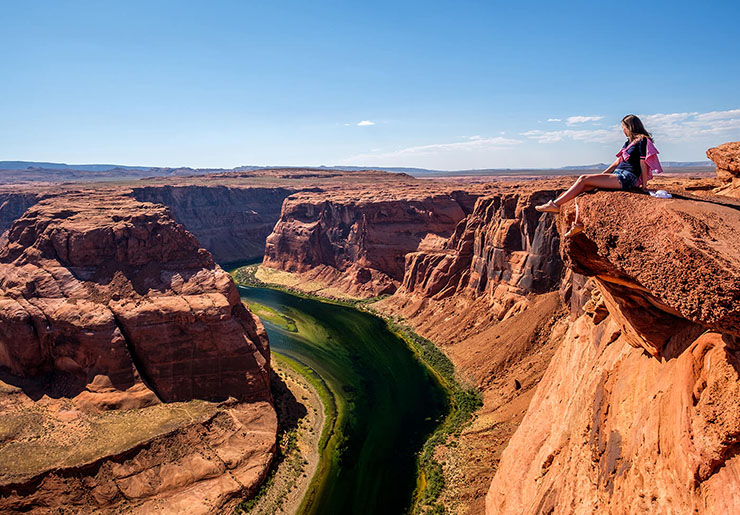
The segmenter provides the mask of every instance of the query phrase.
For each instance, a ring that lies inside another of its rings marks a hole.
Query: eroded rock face
[[[580,199],[582,215],[587,222],[585,232],[581,237],[563,241],[562,255],[566,263],[574,272],[595,277],[613,316],[619,317],[631,343],[658,357],[672,336],[693,327],[740,336],[740,209],[733,204],[675,199],[660,201],[645,195],[626,194],[619,192],[603,192]],[[561,217],[561,230],[566,229],[565,217]]]
[[[296,194],[284,202],[280,219],[266,242],[264,266],[302,274],[319,268],[327,276],[331,275],[326,269],[338,272],[332,280],[347,292],[361,296],[370,296],[394,292],[404,275],[405,254],[425,246],[438,246],[449,237],[456,225],[472,208],[475,196],[461,191],[444,192],[414,191],[398,193],[365,190],[331,195],[302,193]]]
[[[242,305],[231,277],[215,265],[209,253],[200,247],[194,237],[173,221],[164,207],[140,203],[121,195],[68,194],[38,203],[11,227],[8,243],[0,252],[0,364],[13,375],[25,377],[57,375],[65,396],[78,397],[99,408],[106,408],[106,393],[118,392],[116,404],[146,405],[159,399],[166,401],[200,399],[221,400],[231,396],[241,400],[269,400],[269,351],[263,327]],[[125,400],[118,394],[131,391],[134,397]]]
[[[707,157],[713,161],[716,165],[717,178],[724,184],[715,190],[715,193],[735,197],[740,197],[740,142],[729,142],[716,147],[710,148],[706,153]]]
[[[272,230],[280,215],[281,206],[284,199],[297,190],[279,187],[257,187],[245,188],[222,186],[175,186],[165,185],[140,188],[133,188],[132,195],[136,200],[162,204],[170,208],[173,218],[195,235],[202,246],[210,251],[216,260],[221,263],[257,258],[261,258],[264,252],[265,240]]]
[[[54,434],[42,434],[32,442],[6,444],[0,453],[0,512],[46,514],[55,512],[98,513],[216,514],[230,512],[240,499],[257,488],[264,479],[275,452],[276,415],[271,403],[263,401],[250,403],[232,403],[222,406],[200,402],[163,404],[142,409],[108,414],[91,420],[85,415],[62,409],[45,421]],[[28,410],[12,413],[22,421],[29,412],[54,411],[54,403],[42,403]],[[81,440],[79,445],[70,447],[70,440]],[[8,408],[7,404],[0,397],[0,407]],[[44,459],[44,451],[53,457]]]
[[[7,243],[7,232],[13,222],[21,216],[27,209],[38,201],[41,195],[29,192],[25,193],[0,192],[0,247]]]
[[[274,456],[277,421],[269,386],[269,347],[263,327],[243,306],[231,277],[218,266],[192,235],[172,219],[167,208],[135,200],[118,191],[67,193],[40,201],[11,226],[6,244],[0,251],[0,412],[6,417],[0,427],[0,512],[47,513],[61,509],[82,512],[105,511],[151,513],[220,513],[233,507],[241,496],[254,491],[265,477]]]
[[[479,198],[472,213],[460,222],[442,250],[421,251],[407,254],[405,273],[399,296],[415,295],[437,301],[456,294],[467,294],[473,297],[486,296],[499,302],[498,316],[503,317],[512,305],[523,296],[530,293],[544,293],[556,289],[560,279],[562,264],[558,251],[559,238],[552,217],[543,217],[533,207],[555,195],[555,191],[546,189],[532,192],[506,192]]]
[[[564,261],[577,274],[571,278],[578,318],[571,325],[535,393],[526,415],[504,453],[486,500],[486,513],[568,513],[591,512],[734,513],[740,509],[740,412],[737,401],[740,390],[740,348],[737,337],[740,326],[740,212],[734,206],[710,201],[661,200],[626,192],[602,192],[579,199],[586,231],[560,246]],[[566,230],[571,213],[562,214],[559,221],[560,231]],[[579,277],[589,277],[585,284]]]

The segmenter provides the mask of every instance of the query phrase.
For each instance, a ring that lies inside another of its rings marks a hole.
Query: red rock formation
[[[164,185],[133,188],[132,195],[137,200],[162,204],[170,208],[173,218],[195,235],[202,246],[210,251],[218,262],[223,263],[263,257],[266,238],[271,232],[279,217],[283,200],[298,189],[274,187],[200,186],[196,185],[174,186]]]
[[[526,415],[504,453],[486,500],[486,513],[567,513],[590,512],[733,513],[740,510],[740,412],[737,407],[740,382],[740,213],[736,206],[707,201],[663,200],[622,192],[602,192],[581,199],[582,216],[586,224],[585,232],[562,245],[564,261],[577,272],[591,277],[595,284],[581,314],[570,327],[536,391]],[[560,231],[565,229],[568,214],[560,216]]]
[[[185,402],[149,407],[136,414],[110,413],[104,417],[91,418],[62,409],[44,421],[46,431],[31,441],[5,441],[0,464],[0,513],[110,513],[209,514],[229,512],[246,495],[254,491],[264,479],[275,451],[276,418],[273,407],[267,401],[204,407]],[[11,413],[22,420],[29,411],[58,409],[55,404],[39,402],[35,407]],[[166,418],[152,431],[149,418],[158,421],[166,411]],[[58,421],[62,414],[74,418],[65,424]],[[69,440],[81,440],[79,445],[70,444]],[[9,408],[6,403],[0,403],[4,410]]]
[[[521,302],[527,294],[548,292],[558,288],[562,266],[558,250],[558,237],[552,217],[544,217],[534,209],[535,205],[556,194],[556,190],[544,187],[524,192],[504,189],[497,194],[478,198],[472,213],[460,222],[442,250],[426,250],[407,254],[404,279],[393,303],[403,309],[406,304],[424,303],[426,308],[438,301],[453,296],[464,296],[472,299],[484,297],[488,300],[488,311],[492,309],[497,319],[504,318],[514,305]]]
[[[9,416],[0,429],[4,444],[0,450],[0,511],[10,510],[43,512],[61,506],[80,511],[108,508],[177,513],[213,513],[233,505],[239,496],[254,490],[264,476],[274,454],[277,423],[269,386],[269,348],[263,326],[242,304],[232,279],[181,225],[172,220],[166,207],[140,202],[116,192],[67,193],[38,203],[13,224],[6,244],[0,251],[0,411]],[[231,397],[232,401],[221,406],[191,399],[224,400]]]
[[[246,400],[268,400],[269,353],[264,332],[242,305],[231,277],[214,264],[209,253],[199,247],[198,242],[169,216],[165,208],[137,202],[125,197],[96,197],[91,194],[72,194],[38,203],[11,227],[8,244],[0,251],[2,323],[0,337],[0,364],[18,376],[32,376],[58,371],[67,372],[94,390],[101,381],[123,391],[143,380],[162,400],[223,399],[229,396]]]
[[[286,200],[279,220],[266,243],[264,265],[289,272],[304,273],[319,268],[325,276],[331,276],[334,270],[333,282],[348,292],[361,296],[372,296],[395,291],[404,274],[404,255],[421,247],[437,245],[449,236],[456,225],[471,209],[475,196],[461,191],[444,191],[437,188],[398,192],[371,190],[347,191],[331,194],[327,200],[327,193],[299,193]]]
[[[0,192],[0,247],[4,246],[7,242],[7,231],[15,220],[21,216],[27,209],[38,201],[41,195],[29,192],[22,193],[12,192]]]
[[[735,197],[740,197],[740,142],[729,142],[716,147],[710,148],[706,153],[707,157],[715,162],[717,177],[724,184],[715,190],[715,193]]]

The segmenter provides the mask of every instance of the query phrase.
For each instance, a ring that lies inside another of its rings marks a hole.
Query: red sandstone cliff
[[[199,513],[218,511],[246,491],[254,489],[266,471],[274,451],[276,423],[269,387],[269,348],[263,327],[243,306],[231,277],[214,264],[210,254],[162,208],[117,194],[70,193],[39,202],[14,223],[0,252],[0,410],[9,417],[0,425],[0,510],[42,510],[71,505],[78,510],[117,506],[140,507],[145,511],[177,512],[180,500]],[[234,398],[231,404],[197,403],[193,399],[217,401]]]
[[[740,412],[737,401],[740,388],[740,213],[735,205],[709,201],[661,200],[626,192],[605,192],[585,197],[580,203],[587,230],[561,246],[564,260],[571,269],[592,279],[587,289],[575,287],[587,300],[581,315],[570,326],[531,401],[527,414],[506,449],[486,499],[486,513],[571,513],[590,512],[733,513],[740,510]],[[560,215],[560,231],[566,229],[566,215]]]
[[[4,246],[7,241],[7,232],[13,222],[17,219],[31,206],[39,201],[40,194],[29,192],[24,193],[12,192],[0,192],[0,247]]]
[[[280,218],[266,243],[264,265],[289,272],[304,273],[308,272],[339,287],[348,293],[365,297],[394,292],[404,275],[405,254],[420,248],[432,248],[441,244],[449,237],[456,225],[472,208],[476,195],[460,191],[449,191],[437,187],[416,189],[408,188],[401,191],[358,190],[335,193],[297,193],[284,202]]]
[[[298,190],[294,188],[278,187],[244,187],[219,185],[213,186],[187,185],[181,186],[162,185],[132,189],[132,196],[141,201],[162,204],[170,208],[173,218],[184,226],[190,232],[195,235],[202,246],[210,251],[218,262],[223,263],[263,257],[265,241],[278,219],[284,199]]]
[[[560,281],[562,264],[558,251],[559,238],[553,220],[535,211],[534,206],[557,193],[552,187],[535,185],[527,188],[503,187],[496,193],[483,196],[477,200],[472,213],[459,222],[453,234],[440,250],[423,250],[407,254],[403,282],[394,298],[386,302],[402,310],[405,315],[414,317],[421,311],[445,313],[449,316],[464,313],[457,308],[463,297],[471,302],[484,298],[488,314],[498,320],[514,313],[525,305],[526,295],[556,290]],[[443,301],[454,296],[454,302]]]
[[[715,162],[717,177],[723,184],[719,188],[715,189],[715,193],[735,197],[740,197],[740,142],[730,142],[707,150],[707,157]]]

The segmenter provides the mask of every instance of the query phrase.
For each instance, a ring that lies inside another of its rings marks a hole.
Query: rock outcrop
[[[13,222],[21,216],[30,207],[36,203],[41,195],[30,192],[0,192],[0,247],[5,245],[7,241],[7,232]]]
[[[83,511],[97,507],[145,505],[158,511],[176,512],[178,498],[193,503],[193,512],[219,511],[240,494],[255,488],[273,457],[277,425],[269,385],[269,347],[263,326],[242,304],[232,279],[181,225],[174,221],[165,207],[141,202],[113,191],[68,193],[38,202],[11,226],[6,244],[0,251],[0,410],[9,417],[0,424],[0,510],[44,510],[67,504]],[[212,402],[229,400],[223,407]]]
[[[218,262],[223,263],[259,258],[263,256],[266,238],[271,232],[280,215],[281,206],[286,197],[298,190],[289,188],[273,187],[201,186],[197,185],[181,186],[164,185],[133,188],[132,196],[140,201],[162,204],[170,208],[173,218],[196,236],[200,244],[211,252]]]
[[[524,191],[503,188],[496,194],[483,196],[477,200],[473,212],[458,224],[453,234],[440,250],[423,250],[407,254],[403,282],[392,302],[408,315],[419,310],[431,310],[443,300],[454,296],[457,303],[461,296],[471,300],[485,298],[488,314],[500,320],[522,308],[530,293],[544,293],[558,289],[563,264],[558,253],[559,237],[552,217],[543,217],[533,207],[556,195],[556,190],[545,187]],[[440,307],[449,316],[457,310],[443,302]]]
[[[735,197],[740,197],[740,142],[729,142],[716,147],[710,148],[706,153],[707,157],[715,162],[717,177],[722,183],[721,187],[715,189],[715,193]]]
[[[328,195],[324,193],[297,193],[284,202],[280,218],[266,244],[263,266],[298,273],[309,273],[319,279],[331,282],[348,293],[365,297],[393,293],[403,278],[406,254],[420,249],[438,247],[450,236],[457,223],[471,211],[476,195],[460,191],[445,191],[440,188],[397,192],[370,190],[345,191]]]
[[[276,415],[269,402],[242,403],[218,405],[197,401],[164,404],[138,409],[108,411],[97,415],[68,409],[63,400],[43,398],[31,404],[20,389],[8,393],[8,385],[0,381],[3,394],[0,404],[5,419],[0,425],[4,445],[0,449],[0,513],[99,513],[216,514],[229,512],[245,496],[253,493],[265,477],[275,453]]]
[[[207,251],[201,249],[196,239],[170,218],[165,208],[118,197],[71,194],[38,203],[11,227],[8,244],[0,251],[2,305],[0,347],[0,364],[19,376],[34,376],[62,370],[91,385],[102,375],[122,392],[142,379],[164,402],[194,399],[222,400],[230,396],[243,400],[269,400],[269,352],[264,331],[241,303],[233,279],[216,265]]]
[[[733,513],[740,510],[740,413],[737,402],[740,386],[740,210],[735,204],[706,200],[663,200],[622,192],[601,192],[579,200],[586,230],[561,246],[564,262],[575,272],[570,293],[588,300],[571,302],[578,318],[572,323],[536,391],[526,415],[504,453],[486,500],[486,513],[571,513],[590,512]],[[569,212],[559,218],[560,231],[566,230]]]

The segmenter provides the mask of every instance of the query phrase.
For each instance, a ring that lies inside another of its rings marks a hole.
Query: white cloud
[[[711,137],[735,138],[740,137],[740,108],[724,111],[715,111],[704,113],[692,112],[643,114],[639,115],[647,130],[660,142],[674,142],[687,141],[700,138],[704,136]],[[550,131],[530,130],[519,134],[542,143],[553,143],[567,140],[602,143],[617,143],[625,139],[618,123],[606,129],[570,129]],[[577,123],[582,123],[584,118],[595,119],[600,119],[604,117],[569,117],[568,121],[578,119]]]
[[[623,135],[619,132],[614,130],[601,129],[587,130],[577,130],[568,129],[564,130],[552,131],[532,130],[520,133],[520,135],[533,139],[541,143],[553,143],[568,140],[603,143],[618,142],[624,139]]]
[[[406,162],[405,159],[422,156],[429,157],[447,155],[461,154],[482,153],[505,149],[522,144],[523,140],[500,137],[485,138],[478,136],[472,136],[467,141],[413,146],[394,151],[381,153],[370,153],[355,155],[345,160],[347,164],[358,162],[363,163],[371,162],[376,163],[381,162]]]
[[[566,119],[566,123],[568,126],[580,123],[593,122],[603,119],[603,116],[571,116]]]
[[[376,124],[373,121],[365,120],[364,120],[357,123],[357,126],[371,126]]]
[[[713,111],[704,113],[694,112],[670,113],[666,114],[660,113],[640,116],[648,131],[650,131],[657,140],[671,142],[688,141],[706,136],[713,137],[740,137],[740,109],[733,109],[724,111]]]
[[[696,115],[694,119],[703,121],[716,120],[731,119],[740,117],[740,109],[732,109],[734,110],[722,111],[714,111],[706,113]]]
[[[502,136],[497,131],[495,137],[476,135],[459,136],[458,141],[411,146],[395,150],[375,149],[343,159],[341,164],[385,166],[415,166],[428,168],[457,170],[474,168],[533,167],[552,167],[593,163],[608,159],[616,149],[626,140],[620,126],[618,117],[596,126],[554,126],[560,130],[538,130],[534,124],[516,135]],[[740,141],[740,108],[722,111],[639,114],[646,127],[655,136],[656,142],[665,160],[690,161],[703,159],[706,148],[728,141]],[[601,116],[571,117],[564,120],[589,118],[603,120]],[[577,155],[572,152],[574,148],[578,149]]]
[[[563,120],[560,118],[549,118],[548,117],[547,122],[559,122]]]

